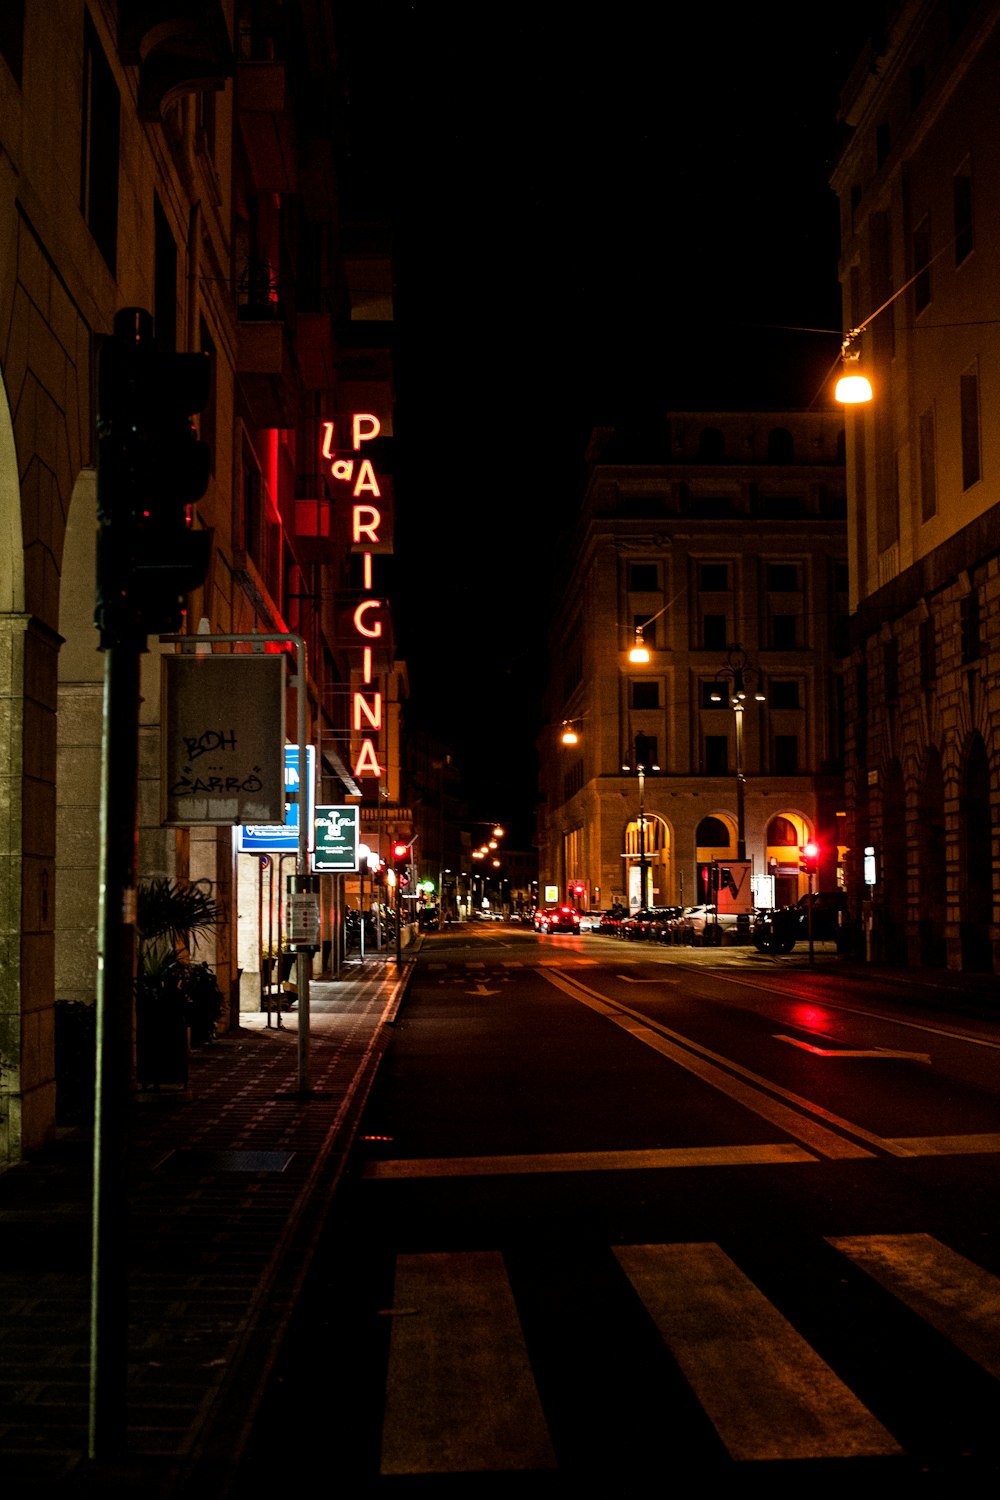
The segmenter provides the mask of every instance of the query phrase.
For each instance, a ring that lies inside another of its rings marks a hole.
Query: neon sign
[[[329,462],[332,480],[349,487],[352,500],[350,536],[352,551],[362,553],[363,589],[370,591],[373,585],[372,552],[380,546],[383,520],[380,485],[373,460],[363,453],[362,445],[377,438],[381,430],[380,420],[371,413],[356,413],[351,418],[351,451],[344,453],[336,450],[334,422],[324,422],[321,449],[322,457]],[[361,649],[361,673],[364,689],[353,693],[352,727],[361,742],[353,767],[355,777],[380,777],[383,773],[373,734],[381,729],[383,720],[382,693],[377,685],[373,669],[373,649],[370,643],[382,638],[384,601],[376,597],[366,597],[358,603],[351,618]]]

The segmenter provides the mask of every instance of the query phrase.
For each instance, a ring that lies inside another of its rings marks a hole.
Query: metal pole
[[[139,646],[131,644],[110,646],[104,650],[102,773],[100,824],[99,943],[97,972],[95,1108],[93,1165],[89,1424],[88,1453],[93,1460],[121,1450],[125,1441],[128,1352],[128,1206],[126,1176],[130,1097],[133,1071],[132,1038],[136,930],[138,735],[140,695]]]
[[[647,904],[647,875],[644,818],[644,768],[641,764],[638,768],[639,794],[639,839],[640,861],[640,889],[639,910],[644,909]]]

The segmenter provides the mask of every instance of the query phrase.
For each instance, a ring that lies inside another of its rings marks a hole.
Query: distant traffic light
[[[402,841],[395,841],[392,846],[392,854],[393,866],[398,882],[401,887],[409,884],[410,845]]]
[[[165,353],[154,350],[152,317],[143,309],[127,308],[116,314],[113,337],[101,351],[98,381],[98,512],[99,522],[96,619],[103,646],[181,629],[185,596],[206,579],[213,533],[191,529],[189,507],[206,492],[210,471],[210,450],[197,436],[192,417],[208,404],[211,375],[210,355],[198,353]]]
[[[817,872],[820,852],[820,846],[814,841],[809,841],[804,846],[799,846],[800,868],[804,873],[813,874]]]

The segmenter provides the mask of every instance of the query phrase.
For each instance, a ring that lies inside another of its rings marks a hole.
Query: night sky
[[[545,677],[549,587],[584,490],[584,445],[596,424],[647,427],[667,410],[801,408],[827,401],[823,385],[840,349],[837,207],[827,181],[836,156],[838,91],[880,6],[843,4],[819,24],[806,4],[747,7],[733,17],[714,7],[614,5],[457,6],[416,2],[364,8],[379,36],[381,61],[354,93],[355,120],[367,119],[366,146],[392,165],[396,230],[397,412],[397,550],[392,587],[397,636],[410,671],[411,715],[453,745],[466,774],[471,815],[503,818],[526,840],[533,826],[539,689]]]

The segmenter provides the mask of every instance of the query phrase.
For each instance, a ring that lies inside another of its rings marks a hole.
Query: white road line
[[[639,1040],[754,1113],[778,1127],[820,1155],[832,1159],[871,1157],[872,1152],[817,1122],[813,1115],[894,1155],[910,1155],[904,1148],[896,1147],[863,1129],[780,1087],[659,1024],[653,1022],[559,975],[546,973],[545,977],[567,994],[601,1014]],[[782,1098],[798,1108],[779,1102]]]
[[[396,1180],[445,1177],[486,1176],[594,1171],[657,1170],[681,1167],[701,1167],[796,1164],[817,1161],[817,1157],[791,1143],[758,1145],[660,1148],[620,1151],[433,1158],[392,1159],[374,1161],[367,1164],[362,1175],[367,1180]]]
[[[829,1237],[830,1243],[994,1377],[1000,1380],[1000,1280],[928,1235],[919,1234]]]
[[[904,1148],[913,1155],[995,1154],[1000,1151],[1000,1133],[982,1133],[950,1136],[897,1138],[893,1144]]]
[[[930,1064],[930,1055],[879,1048],[869,1049],[824,1048],[784,1034],[774,1034],[773,1039],[789,1044],[817,1056],[832,1058],[903,1059]]]
[[[502,1256],[495,1251],[451,1254],[401,1255],[397,1261],[394,1304],[406,1314],[393,1318],[382,1439],[381,1470],[382,1475],[463,1473],[489,1471],[554,1469],[556,1462]]]
[[[616,1246],[615,1253],[730,1454],[738,1461],[792,1460],[896,1455],[903,1452],[890,1434],[721,1249],[715,1244]]]

